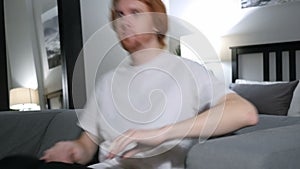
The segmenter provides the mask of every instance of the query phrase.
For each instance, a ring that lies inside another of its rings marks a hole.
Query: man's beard
[[[137,35],[133,35],[125,38],[121,40],[121,44],[123,48],[127,51],[131,53],[134,52],[139,51],[137,50],[142,50],[145,45],[145,43],[148,43],[154,37],[150,37],[154,35],[152,34],[141,34]]]

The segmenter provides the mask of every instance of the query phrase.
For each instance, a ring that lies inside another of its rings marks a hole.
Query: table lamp
[[[40,110],[39,102],[38,91],[30,88],[15,88],[10,90],[10,109],[15,110],[23,111],[34,110]]]

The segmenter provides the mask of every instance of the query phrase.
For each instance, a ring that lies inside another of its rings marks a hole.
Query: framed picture
[[[44,37],[44,41],[48,65],[49,69],[51,69],[60,65],[61,65],[61,56],[60,39],[59,28],[58,15],[58,11],[57,6],[42,14],[41,18],[42,18],[43,31]]]
[[[275,5],[285,3],[296,1],[300,1],[300,0],[241,0],[241,6],[242,8],[255,7],[270,5]]]

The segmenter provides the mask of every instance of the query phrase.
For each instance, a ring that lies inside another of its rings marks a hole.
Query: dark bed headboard
[[[232,54],[232,82],[236,82],[234,81],[239,78],[239,57],[240,57],[244,54],[258,53],[262,53],[263,55],[263,80],[265,81],[269,81],[270,79],[270,60],[270,54],[271,52],[275,52],[276,56],[276,62],[275,60],[276,70],[276,81],[281,81],[282,79],[283,74],[282,67],[282,52],[288,52],[289,58],[289,81],[296,80],[296,66],[300,66],[300,64],[296,65],[296,51],[300,49],[300,41],[293,41],[291,42],[282,42],[278,43],[260,44],[256,45],[238,46],[230,47]]]

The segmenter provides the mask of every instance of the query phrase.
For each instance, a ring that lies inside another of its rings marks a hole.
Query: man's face
[[[157,39],[156,35],[154,31],[154,26],[152,17],[150,11],[147,5],[140,1],[136,0],[120,0],[116,7],[116,12],[118,19],[114,21],[117,34],[124,48],[125,49],[130,52],[135,52],[139,50],[147,48],[147,45],[152,41]]]

